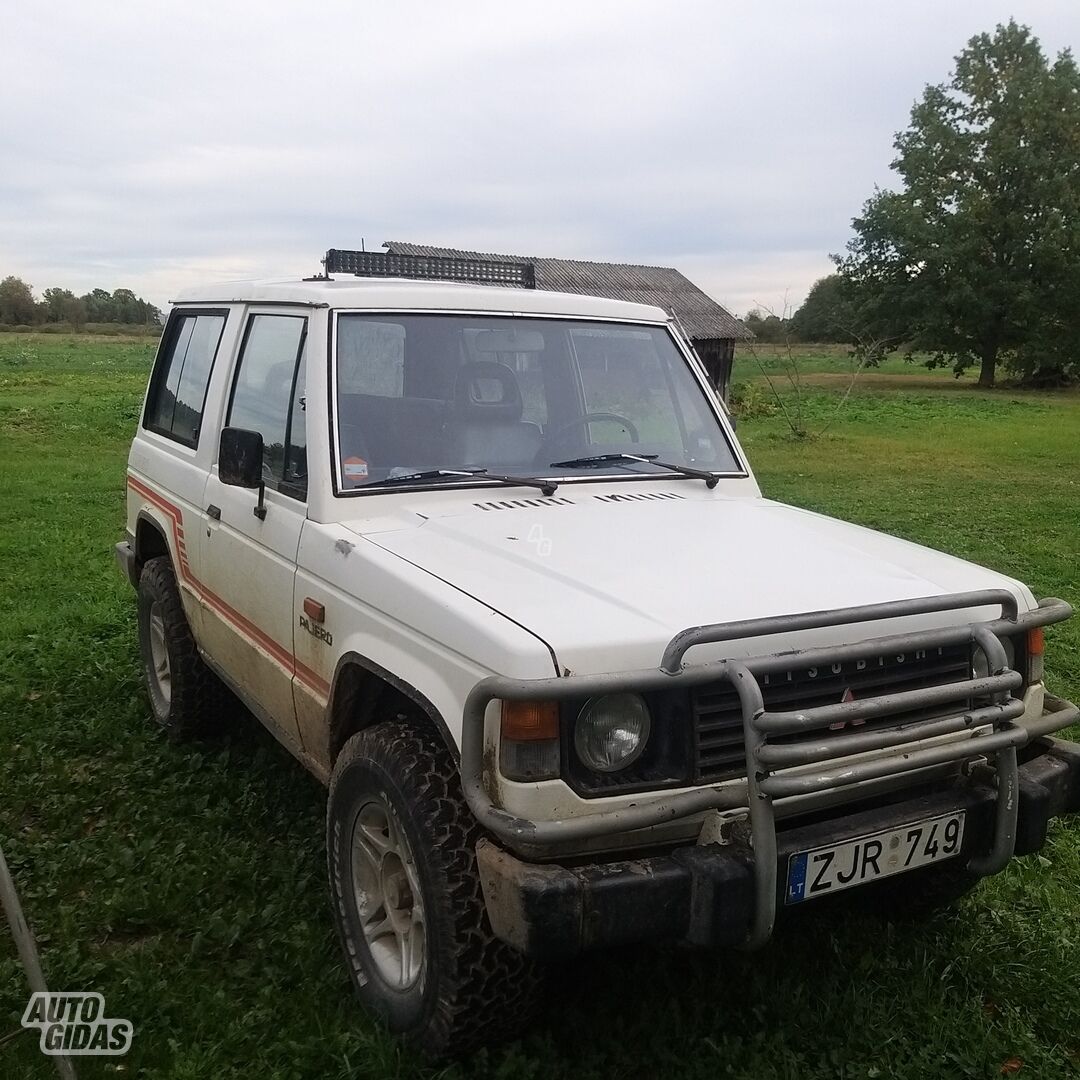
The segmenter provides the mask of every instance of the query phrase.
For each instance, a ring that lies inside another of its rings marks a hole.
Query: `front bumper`
[[[755,855],[745,842],[678,847],[661,855],[576,866],[526,863],[488,840],[481,840],[476,850],[488,913],[495,934],[524,953],[542,958],[560,958],[596,947],[662,940],[704,947],[739,946],[746,942],[756,912]],[[987,851],[994,842],[996,791],[989,781],[956,780],[948,787],[810,824],[795,823],[778,831],[775,857],[776,909],[783,910],[788,857],[795,853],[962,809],[967,813],[963,845],[957,863],[969,862]],[[1014,854],[1032,854],[1044,845],[1050,818],[1080,810],[1080,744],[1046,737],[1029,746],[1027,760],[1019,766],[1018,809]]]
[[[688,628],[671,639],[656,670],[524,680],[492,676],[475,685],[464,707],[460,768],[463,794],[480,824],[510,849],[524,857],[554,855],[559,846],[606,835],[624,834],[712,810],[746,810],[754,853],[751,925],[742,944],[757,948],[770,938],[777,909],[779,838],[775,802],[795,795],[824,800],[860,782],[899,777],[939,766],[963,768],[969,762],[993,760],[996,783],[991,844],[966,858],[967,869],[981,877],[1000,871],[1014,854],[1019,806],[1018,750],[1077,721],[1078,709],[1071,703],[1046,695],[1043,715],[1028,718],[1024,701],[1014,695],[1025,683],[1021,672],[1010,669],[1002,639],[1067,619],[1073,613],[1066,602],[1050,597],[1024,613],[1009,590],[993,589]],[[740,700],[747,772],[741,781],[695,788],[605,811],[551,821],[517,817],[496,803],[495,744],[484,745],[487,707],[497,700],[540,700],[720,682],[730,682]],[[963,643],[985,654],[987,675],[860,699],[785,711],[766,710],[760,678],[793,665],[812,666]],[[693,645],[752,640],[822,628],[851,626],[850,643],[686,666],[683,657]],[[979,610],[999,606],[1002,617],[875,638],[861,636],[854,627],[913,616]],[[897,719],[896,724],[853,733],[841,729],[859,721]],[[915,710],[932,719],[903,721]]]

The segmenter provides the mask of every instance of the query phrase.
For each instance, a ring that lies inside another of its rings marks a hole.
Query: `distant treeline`
[[[112,324],[159,327],[162,322],[162,314],[156,306],[136,296],[131,290],[120,288],[111,293],[103,289],[96,289],[77,297],[70,289],[46,288],[40,300],[36,298],[30,285],[16,276],[9,276],[0,281],[0,327],[43,327],[53,324],[64,324],[80,331],[90,324]]]

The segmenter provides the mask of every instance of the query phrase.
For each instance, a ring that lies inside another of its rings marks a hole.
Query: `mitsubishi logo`
[[[854,719],[849,722],[845,721],[839,721],[829,725],[829,730],[834,731],[844,730],[850,724],[852,727],[865,725],[865,719]],[[850,687],[846,687],[843,692],[841,698],[841,703],[848,703],[856,700],[854,693]]]

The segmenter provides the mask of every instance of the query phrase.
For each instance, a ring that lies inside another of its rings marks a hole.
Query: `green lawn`
[[[845,912],[839,925],[807,910],[762,953],[703,955],[653,950],[588,958],[555,975],[542,1021],[521,1043],[442,1070],[425,1070],[372,1025],[355,1007],[334,938],[324,887],[323,792],[252,720],[240,721],[231,737],[193,747],[172,748],[152,729],[138,674],[132,596],[112,562],[111,546],[122,532],[123,466],[153,347],[146,342],[7,335],[0,342],[0,836],[40,942],[52,987],[103,991],[110,1012],[135,1022],[134,1050],[124,1059],[81,1059],[81,1075],[191,1078],[566,1077],[787,1078],[998,1077],[1006,1059],[1020,1058],[1023,1079],[1080,1075],[1080,821],[1055,825],[1044,855],[1018,861],[952,912],[917,928],[895,928]],[[1080,602],[1080,396],[983,392],[904,368],[867,378],[824,438],[795,443],[778,417],[741,421],[740,431],[768,495],[856,520],[982,562],[1027,580],[1037,592]],[[55,1075],[19,1022],[27,995],[10,938],[0,931],[0,1078]],[[1052,630],[1048,655],[1052,690],[1080,695],[1080,624]],[[815,421],[836,411],[835,364],[825,356],[806,392],[806,409]],[[756,377],[744,359],[736,376]]]
[[[850,372],[854,364],[851,348],[843,345],[803,343],[792,344],[753,342],[737,346],[735,381],[748,379],[765,374],[774,375],[791,370],[793,362],[802,374],[844,374]],[[904,375],[938,379],[955,380],[952,371],[947,368],[928,369],[925,365],[927,354],[916,354],[912,359],[899,352],[892,352],[871,371],[887,375]],[[977,373],[973,368],[958,380],[961,384],[974,382]]]

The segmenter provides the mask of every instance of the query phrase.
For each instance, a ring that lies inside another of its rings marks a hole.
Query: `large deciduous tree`
[[[36,321],[38,310],[31,286],[17,276],[9,275],[0,282],[0,324],[11,325],[30,324]]]
[[[932,352],[931,364],[950,364],[958,374],[977,363],[980,385],[991,386],[1002,360],[1032,381],[1054,381],[1080,369],[1080,216],[1080,73],[1068,50],[1051,63],[1028,28],[1011,21],[990,34],[976,35],[957,58],[951,82],[927,87],[912,111],[910,125],[893,142],[898,154],[892,165],[903,181],[902,191],[877,190],[853,223],[855,235],[836,264],[858,301],[857,314],[864,329],[895,348],[901,344]]]
[[[791,335],[795,340],[809,342],[851,343],[855,336],[855,318],[845,284],[839,274],[831,274],[817,280],[810,289],[804,303],[797,309],[790,322]]]

